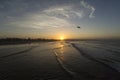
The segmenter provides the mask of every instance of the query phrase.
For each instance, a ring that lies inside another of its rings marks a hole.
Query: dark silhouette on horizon
[[[55,41],[59,41],[56,39],[50,39],[40,38],[34,39],[30,38],[24,39],[26,38],[1,38],[0,41],[0,45],[14,44],[22,44],[27,43],[40,42],[46,42]]]

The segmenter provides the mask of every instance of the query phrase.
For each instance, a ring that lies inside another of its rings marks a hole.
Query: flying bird
[[[77,28],[82,28],[79,26],[77,26]]]

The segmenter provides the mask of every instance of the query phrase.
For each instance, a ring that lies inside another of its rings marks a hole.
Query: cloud
[[[35,23],[33,24],[37,26],[38,24],[39,26],[37,28],[41,27],[46,28],[56,28],[68,26],[71,26],[71,24],[66,20],[52,16],[47,16],[49,15],[40,14],[42,15],[35,15],[29,18],[32,20],[30,21]]]
[[[86,19],[86,17],[91,18],[95,17],[94,14],[95,8],[83,0],[81,1],[79,1],[81,2],[76,4],[74,3],[71,5],[65,5],[59,6],[61,5],[55,6],[51,6],[48,8],[46,8],[42,10],[29,13],[25,14],[25,16],[21,17],[15,17],[15,18],[11,16],[9,16],[6,18],[10,20],[9,21],[7,24],[8,25],[20,27],[32,28],[37,29],[45,29],[54,28],[69,27],[75,26],[74,21],[76,19],[81,19],[85,17]]]
[[[83,0],[80,2],[83,7],[90,10],[91,12],[89,14],[89,18],[94,18],[95,16],[94,17],[95,8]]]
[[[82,18],[83,16],[82,17],[83,12],[79,10],[80,11],[76,11],[75,12],[74,7],[67,5],[66,6],[62,6],[52,7],[48,9],[44,10],[43,9],[43,13],[50,16],[62,17],[69,18],[77,17]]]
[[[46,29],[59,28],[66,27],[70,27],[74,24],[72,24],[68,21],[63,19],[51,16],[50,16],[43,14],[32,14],[34,15],[30,15],[23,19],[14,21],[9,23],[9,25],[17,26],[22,27],[32,28],[37,29]]]
[[[94,17],[95,8],[83,0],[81,1],[79,2],[81,3],[76,3],[75,5],[75,3],[71,5],[57,6],[53,6],[47,9],[43,10],[43,13],[50,16],[54,16],[64,18],[62,17],[67,18],[75,18],[73,17],[78,18],[82,18],[86,16],[87,17],[88,16],[90,18],[94,18],[95,16]]]
[[[43,13],[46,13],[48,15],[52,15],[50,16],[55,15],[53,16],[58,15],[69,18],[69,15],[66,13],[68,13],[65,8],[61,7],[56,7],[58,8],[52,8],[44,10],[43,9]]]

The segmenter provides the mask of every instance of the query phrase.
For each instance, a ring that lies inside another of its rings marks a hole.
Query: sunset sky
[[[84,39],[98,38],[120,38],[120,0],[0,0],[0,38],[11,37],[15,37],[26,38],[30,37],[31,38],[53,38],[57,39],[63,37],[67,39],[70,38]],[[77,28],[77,26],[79,26],[82,28]]]

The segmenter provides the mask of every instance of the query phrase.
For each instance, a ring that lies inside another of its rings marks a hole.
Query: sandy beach
[[[112,62],[108,61],[107,60],[110,60],[110,58],[105,61],[104,57],[101,57],[101,59],[97,57],[94,56],[96,56],[95,53],[91,55],[88,53],[84,52],[84,47],[81,43],[71,42],[60,41],[56,42],[50,42],[31,44],[12,45],[10,45],[0,46],[0,80],[120,80],[119,74],[120,76],[119,68],[115,67],[120,65],[120,63],[116,61],[116,65],[115,62],[115,61],[111,63]],[[85,51],[91,52],[87,49],[89,48],[87,46]],[[101,50],[99,48],[99,56]],[[82,49],[80,52],[79,48]],[[107,53],[105,56],[108,55],[109,56]],[[95,51],[94,49],[91,50]],[[97,51],[96,54],[98,54]]]

